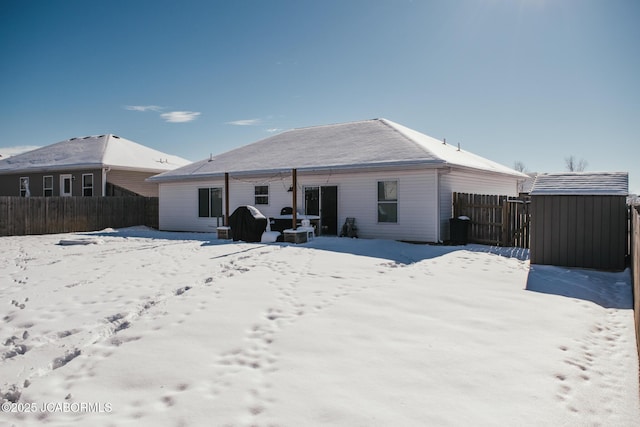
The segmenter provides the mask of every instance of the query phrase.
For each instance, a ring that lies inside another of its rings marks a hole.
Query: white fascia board
[[[320,173],[333,172],[338,173],[343,172],[391,170],[400,168],[407,169],[435,169],[447,166],[445,162],[441,161],[423,162],[425,161],[406,161],[402,162],[386,162],[377,164],[373,163],[348,165],[317,167],[284,168],[246,171],[228,171],[227,173],[236,177],[241,176],[257,176],[272,175],[288,173],[294,169],[299,173]],[[216,172],[212,173],[208,173],[173,176],[156,176],[146,179],[151,182],[163,182],[182,181],[204,179],[219,178],[224,176],[225,172]]]

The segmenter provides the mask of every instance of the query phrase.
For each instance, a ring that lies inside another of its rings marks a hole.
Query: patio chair
[[[341,237],[349,237],[356,238],[358,237],[357,232],[357,227],[355,224],[355,218],[351,217],[347,217],[341,231],[340,236]]]

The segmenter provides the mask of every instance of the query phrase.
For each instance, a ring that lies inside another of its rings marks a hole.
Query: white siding
[[[215,232],[217,224],[217,218],[198,218],[198,188],[219,187],[223,187],[225,181],[214,182],[210,181],[206,182],[199,182],[189,181],[187,182],[165,183],[159,184],[159,227],[161,230],[176,231],[186,231]]]
[[[437,240],[436,197],[435,169],[420,171],[392,171],[326,174],[322,175],[310,175],[298,174],[298,184],[297,211],[304,212],[304,186],[336,185],[338,189],[338,232],[347,217],[355,217],[360,237],[432,242]],[[197,189],[204,187],[224,187],[224,179],[206,181],[189,181],[160,184],[160,229],[172,230],[214,232],[217,219],[207,218],[198,218],[198,200]],[[254,205],[254,185],[269,185],[269,205],[256,205],[266,217],[279,215],[281,207],[292,206],[292,192],[287,191],[291,185],[291,176],[278,175],[268,178],[230,178],[229,190],[230,198],[230,214],[240,205]],[[398,223],[377,223],[377,183],[382,180],[398,180]]]
[[[452,196],[453,192],[469,193],[493,195],[518,196],[518,178],[494,174],[461,170],[453,170],[448,173],[444,173],[440,175],[440,216],[441,220],[440,233],[440,240],[447,240],[449,237],[449,220],[453,214],[453,209]]]

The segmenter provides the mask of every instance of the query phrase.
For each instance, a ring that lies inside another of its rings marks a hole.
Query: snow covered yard
[[[374,240],[318,238],[304,245],[235,243],[215,240],[208,234],[167,233],[138,228],[93,233],[0,238],[0,393],[5,399],[0,425],[107,426],[424,426],[560,426],[637,426],[640,419],[637,360],[633,328],[629,272],[609,273],[528,265],[527,251],[483,246],[443,247]]]

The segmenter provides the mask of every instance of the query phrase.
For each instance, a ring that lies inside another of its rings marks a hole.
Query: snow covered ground
[[[142,227],[93,233],[0,238],[0,395],[5,398],[0,425],[33,426],[319,426],[637,426],[640,419],[637,360],[632,320],[630,275],[529,265],[527,251],[475,245],[453,247],[414,245],[389,241],[320,237],[304,245],[236,243],[216,240],[209,234],[164,233]]]

